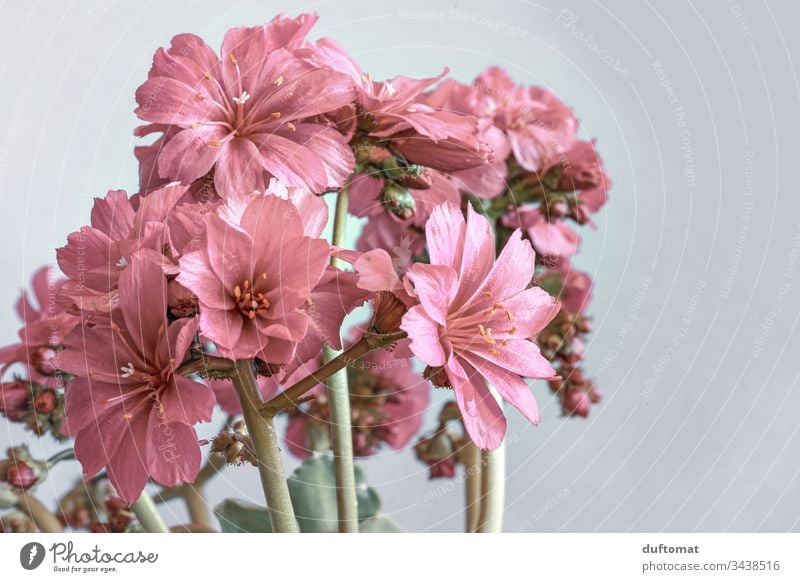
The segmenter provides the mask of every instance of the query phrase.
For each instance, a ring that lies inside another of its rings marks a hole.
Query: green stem
[[[144,490],[138,500],[131,505],[131,508],[143,529],[149,533],[169,533],[169,529],[166,525],[158,511],[153,500]]]
[[[505,439],[496,450],[490,451],[481,451],[481,508],[479,520],[478,531],[482,533],[502,533],[505,498]],[[502,407],[502,401],[495,389],[487,385],[498,402],[498,405]]]
[[[482,503],[481,494],[482,485],[481,476],[481,452],[468,437],[462,453],[464,467],[465,483],[466,509],[466,532],[471,533],[478,531]]]
[[[337,488],[337,503],[340,532],[358,532],[358,504],[356,496],[352,436],[351,417],[347,371],[344,367],[329,377],[327,384],[327,393],[330,409],[330,417],[335,476]],[[332,244],[340,248],[344,245],[346,233],[348,201],[347,189],[342,189],[337,195],[333,227]],[[324,360],[330,362],[343,355],[326,345],[324,349]],[[333,258],[331,262],[334,267],[342,268],[344,265],[339,259]]]
[[[358,504],[356,495],[352,437],[351,416],[348,381],[346,368],[342,368],[328,379],[327,386],[327,392],[330,409],[331,437],[334,456],[334,466],[337,491],[337,502],[340,532],[351,533],[358,533]],[[328,360],[337,356],[338,352],[325,345],[324,352],[324,357]]]
[[[251,360],[240,360],[235,363],[235,372],[232,379],[242,407],[244,420],[258,459],[258,467],[273,529],[277,533],[295,533],[299,531],[284,471],[279,443],[272,416],[261,416],[259,409],[262,403]]]

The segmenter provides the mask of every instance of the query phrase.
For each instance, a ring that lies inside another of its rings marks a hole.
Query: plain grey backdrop
[[[798,308],[800,304],[800,207],[796,185],[800,170],[796,140],[800,132],[800,89],[793,59],[800,47],[795,29],[800,17],[798,2],[755,0],[530,1],[376,2],[334,0],[319,2],[73,0],[0,3],[0,343],[13,342],[18,325],[12,308],[19,290],[38,266],[51,261],[68,233],[87,222],[92,197],[120,187],[136,192],[134,90],[145,78],[154,51],[179,32],[197,32],[216,48],[229,27],[264,23],[279,12],[316,11],[321,17],[311,36],[333,36],[375,77],[435,75],[448,65],[453,76],[467,82],[488,65],[501,64],[520,82],[549,86],[576,110],[585,137],[594,137],[614,182],[607,208],[598,217],[596,230],[585,228],[578,266],[595,274],[593,338],[587,347],[587,365],[606,397],[587,420],[562,418],[544,383],[533,386],[544,412],[536,429],[510,410],[506,531],[783,531],[800,529],[800,417]],[[429,480],[410,450],[384,452],[363,463],[369,479],[384,497],[384,508],[408,531],[460,531],[463,483]],[[226,470],[210,487],[212,503],[229,496],[263,501],[254,468]],[[39,492],[49,502],[79,473],[76,463],[61,464]],[[25,433],[1,423],[0,445],[20,441]],[[56,449],[50,441],[30,441],[37,456]],[[182,506],[169,505],[171,523],[185,519]]]

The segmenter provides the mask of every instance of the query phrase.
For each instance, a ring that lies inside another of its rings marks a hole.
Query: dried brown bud
[[[373,301],[374,312],[371,329],[380,334],[389,334],[399,331],[403,316],[407,313],[407,308],[403,302],[392,293],[388,291],[380,291],[376,295]]]
[[[435,367],[427,366],[422,375],[427,379],[432,382],[433,385],[440,388],[450,388],[451,384],[446,372],[443,367]]]
[[[412,166],[394,180],[400,185],[407,188],[422,190],[430,188],[432,184],[432,178],[429,172],[423,168],[418,166]]]
[[[191,291],[173,279],[168,284],[168,303],[170,314],[174,317],[179,318],[192,316],[197,312],[198,306],[198,299]]]

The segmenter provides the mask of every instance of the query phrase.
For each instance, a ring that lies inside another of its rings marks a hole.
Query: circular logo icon
[[[33,570],[41,565],[45,557],[46,552],[44,546],[37,542],[30,542],[23,546],[20,552],[20,562],[23,568],[27,570]]]

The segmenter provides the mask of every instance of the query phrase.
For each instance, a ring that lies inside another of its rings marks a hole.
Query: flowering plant
[[[527,379],[546,379],[566,416],[586,416],[601,394],[581,369],[592,278],[570,266],[581,240],[573,225],[585,225],[604,204],[610,184],[593,142],[579,140],[576,116],[548,89],[518,85],[500,68],[487,69],[470,85],[446,78],[373,80],[334,40],[307,40],[315,15],[279,16],[264,26],[229,30],[218,53],[193,34],[181,34],[156,52],[149,75],[136,92],[137,136],[157,136],[134,150],[140,168],[137,194],[114,189],[94,201],[89,224],[69,235],[56,255],[63,278],[44,267],[33,276],[33,297],[24,291],[15,308],[23,322],[18,342],[0,351],[2,375],[0,410],[9,422],[23,423],[37,436],[48,434],[70,446],[47,460],[35,460],[25,446],[12,447],[0,465],[0,507],[14,510],[1,520],[4,530],[167,531],[156,504],[179,496],[186,501],[191,521],[175,528],[193,531],[397,531],[354,461],[385,448],[412,448],[434,478],[454,477],[462,464],[467,483],[466,527],[470,531],[497,531],[502,525],[502,450],[506,430],[505,401],[536,425],[541,415]],[[227,499],[214,507],[219,526],[211,519],[203,485],[226,465],[258,467],[267,508]],[[54,463],[77,460],[84,475],[51,512],[33,494]],[[432,386],[450,391],[453,398],[440,409],[436,429],[421,435]],[[219,409],[228,417],[215,438],[202,441],[195,430]],[[353,250],[344,245],[348,214],[367,219]],[[286,479],[281,445],[304,462]],[[325,238],[330,198],[335,198],[331,238]],[[352,315],[367,309],[369,320],[351,327]],[[277,434],[275,417],[289,418],[284,436]]]

